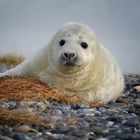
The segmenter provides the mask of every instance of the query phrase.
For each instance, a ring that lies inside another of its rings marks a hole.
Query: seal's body
[[[30,76],[37,78],[55,87],[64,91],[68,94],[72,94],[80,96],[88,100],[88,101],[99,102],[103,104],[113,99],[116,99],[121,93],[124,87],[124,81],[122,73],[116,61],[107,49],[103,47],[97,39],[95,35],[91,29],[85,25],[80,24],[76,24],[67,24],[60,28],[54,36],[50,42],[47,47],[43,48],[38,54],[29,60],[25,61],[13,69],[9,70],[4,73],[0,74],[0,77],[7,75]]]

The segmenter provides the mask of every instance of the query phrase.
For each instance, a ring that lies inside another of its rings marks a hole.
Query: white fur
[[[113,99],[116,99],[121,93],[124,87],[124,81],[122,73],[116,61],[109,51],[100,44],[95,35],[91,29],[85,25],[70,23],[72,24],[67,24],[60,28],[54,36],[48,45],[44,48],[35,56],[31,59],[25,61],[19,65],[15,68],[0,74],[0,77],[7,75],[30,76],[32,76],[39,79],[66,92],[68,94],[75,94],[83,97],[89,101],[98,102],[103,104]],[[78,65],[70,70],[65,68],[60,62],[60,55],[65,51],[72,51],[76,53],[79,59],[76,64]],[[88,43],[88,49],[83,49],[80,44],[83,40]],[[66,42],[64,46],[59,46],[59,41],[65,38]]]

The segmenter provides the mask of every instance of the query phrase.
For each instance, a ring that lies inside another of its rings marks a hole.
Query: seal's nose
[[[65,52],[62,54],[62,58],[66,60],[71,61],[75,59],[76,55],[74,52]]]

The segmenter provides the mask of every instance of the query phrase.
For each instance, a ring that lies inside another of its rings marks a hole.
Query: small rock
[[[136,108],[140,108],[140,99],[138,98],[137,98],[134,103],[134,105]]]
[[[87,121],[81,120],[82,121],[78,121],[77,125],[81,128],[85,129],[89,127],[89,123]]]
[[[32,107],[32,108],[37,110],[44,111],[48,106],[49,105],[42,103],[44,102],[34,102],[29,106]]]
[[[0,135],[0,140],[14,140],[12,138],[5,136]]]
[[[52,117],[51,115],[51,119],[50,117],[51,121],[55,122],[64,120],[63,119],[63,117],[59,115],[53,115]]]
[[[95,140],[109,140],[106,138],[98,138]]]
[[[7,108],[10,110],[16,109],[17,107],[17,106],[16,102],[8,102],[7,104]]]
[[[101,113],[105,113],[106,112],[106,108],[104,107],[98,107],[98,109]]]
[[[33,139],[28,136],[23,134],[16,133],[18,134],[15,134],[13,138],[15,139],[13,140],[31,140]]]
[[[47,134],[50,138],[51,139],[61,139],[66,135],[62,134],[57,134],[49,132],[46,132],[46,136]]]
[[[132,127],[137,127],[139,124],[139,122],[138,118],[131,118],[127,120],[125,124],[126,125]]]
[[[62,106],[61,108],[62,112],[69,112],[71,108],[71,106],[69,105],[65,106]]]
[[[89,109],[81,109],[77,110],[80,112],[87,113],[95,113],[95,109],[93,108]]]
[[[38,133],[38,131],[32,128],[27,125],[23,125],[16,127],[15,130],[23,133],[31,132],[35,132]]]
[[[107,127],[111,127],[114,123],[113,121],[107,121]]]
[[[85,116],[83,115],[88,116],[94,116],[95,114],[95,109],[93,108],[89,109],[80,109],[77,111],[81,114],[79,115],[82,115]]]
[[[134,86],[134,88],[138,91],[140,91],[140,85],[138,86]]]
[[[63,115],[61,110],[56,109],[52,109],[51,111],[50,109],[50,115]]]
[[[95,110],[95,115],[97,116],[101,116],[101,112],[97,110]]]
[[[5,136],[12,137],[13,137],[14,133],[13,132],[13,128],[8,126],[3,125],[5,126],[0,125],[1,126],[0,130],[0,134]]]
[[[54,132],[57,133],[65,134],[66,133],[69,131],[69,128],[64,122],[63,125],[56,125],[54,128]]]
[[[66,118],[70,118],[72,115],[72,113],[70,112],[64,112],[63,114]]]

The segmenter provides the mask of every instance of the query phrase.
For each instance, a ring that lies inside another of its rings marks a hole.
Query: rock
[[[66,135],[62,134],[57,134],[45,131],[47,132],[45,134],[49,136],[48,138],[51,139],[61,139]]]
[[[70,118],[73,114],[74,113],[68,112],[64,112],[63,114],[65,118]]]
[[[55,133],[62,134],[66,134],[69,130],[69,128],[66,124],[66,123],[61,124],[63,125],[58,125],[54,126],[53,132]]]
[[[61,110],[56,109],[52,109],[51,111],[50,109],[50,115],[61,115],[59,116],[63,115]]]
[[[14,140],[12,138],[5,136],[0,135],[0,140]]]
[[[4,136],[11,137],[13,137],[14,133],[13,132],[13,128],[8,126],[4,126],[6,125],[0,127],[0,134]]]
[[[61,109],[63,113],[65,112],[69,112],[71,108],[71,106],[69,105],[65,106],[62,106]]]
[[[106,138],[98,138],[95,140],[109,140]]]
[[[113,121],[107,121],[107,127],[111,127],[114,123]]]
[[[97,110],[95,110],[95,116],[101,116],[101,112]]]
[[[79,109],[78,112],[79,112],[81,116],[94,116],[95,114],[95,109],[93,108],[89,108],[91,109]]]
[[[85,129],[89,127],[89,123],[86,121],[82,119],[83,120],[79,120],[77,123],[77,125],[81,128]]]
[[[138,91],[140,91],[140,85],[138,86],[134,86],[134,88]]]
[[[43,102],[33,102],[30,106],[31,108],[36,109],[40,111],[44,111],[48,106],[48,104],[44,104]]]
[[[139,98],[135,100],[134,105],[136,108],[140,108],[140,99]]]
[[[52,117],[50,118],[52,122],[56,122],[64,120],[63,119],[63,117],[59,115],[52,115],[54,116],[50,116]]]
[[[131,118],[127,120],[125,124],[126,125],[132,127],[137,127],[139,124],[139,119],[137,118]]]
[[[10,110],[16,109],[17,107],[17,106],[16,102],[11,102],[7,103],[7,108]]]
[[[23,125],[16,127],[15,130],[23,133],[31,132],[35,132],[38,133],[38,131],[32,128],[27,125]]]
[[[21,134],[18,133],[14,135],[13,139],[16,140],[31,140],[33,139],[28,136],[23,134]]]

